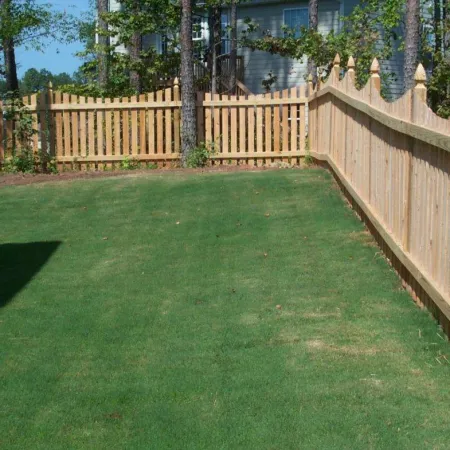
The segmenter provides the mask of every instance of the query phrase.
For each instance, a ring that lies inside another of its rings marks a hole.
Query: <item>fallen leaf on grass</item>
[[[265,259],[268,255],[267,253],[264,253],[264,254]]]
[[[102,240],[108,240],[108,237],[103,237]]]
[[[283,309],[282,308],[282,306],[280,305],[276,305],[276,309],[279,310]]]
[[[179,225],[180,223],[180,221],[178,221],[177,220],[176,225]]]
[[[265,217],[270,217],[270,213],[265,213]]]

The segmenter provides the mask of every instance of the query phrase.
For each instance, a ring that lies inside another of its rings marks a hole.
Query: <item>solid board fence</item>
[[[375,60],[372,66],[370,82],[361,90],[356,89],[354,83],[355,74],[353,57],[349,61],[347,75],[340,81],[339,57],[327,82],[309,97],[309,113],[311,155],[329,165],[356,209],[373,231],[380,245],[403,280],[404,286],[419,304],[429,307],[450,335],[450,304],[450,122],[435,115],[426,105],[426,73],[421,65],[416,72],[416,87],[394,103],[387,103],[380,95],[379,63]]]
[[[105,99],[77,96],[50,90],[23,98],[32,114],[37,133],[33,138],[33,149],[53,157],[60,169],[99,170],[110,170],[131,162],[162,165],[177,165],[180,157],[181,139],[181,105],[179,84],[175,83],[172,87],[152,93],[126,98]],[[197,98],[198,144],[204,143],[211,151],[211,158],[214,164],[240,164],[261,165],[279,161],[295,164],[306,152],[306,119],[307,103],[305,85],[287,90],[259,96],[249,95],[230,96],[217,94],[212,98],[210,94],[198,93]],[[15,123],[0,120],[1,147],[0,158],[11,153],[12,142],[11,135]]]

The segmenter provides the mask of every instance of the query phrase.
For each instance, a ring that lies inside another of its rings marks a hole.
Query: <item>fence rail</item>
[[[164,165],[175,165],[180,156],[181,140],[181,113],[180,86],[176,83],[172,87],[152,93],[128,98],[103,99],[76,96],[50,90],[23,99],[32,115],[37,132],[33,139],[33,150],[46,154],[55,159],[61,168],[89,170],[113,169],[126,159],[132,159],[138,162],[151,162]],[[261,96],[247,95],[232,96],[197,93],[198,144],[205,143],[212,153],[214,164],[243,162],[253,165],[260,165],[275,161],[296,162],[304,154],[306,146],[306,112],[307,102],[305,86]],[[11,154],[13,122],[4,122],[5,134],[0,120],[0,134],[5,137],[0,141],[0,156]]]
[[[426,105],[425,71],[419,66],[416,76],[416,87],[394,103],[386,103],[380,95],[379,63],[374,61],[370,82],[359,92],[354,85],[354,61],[350,59],[347,73],[344,79],[339,79],[339,60],[337,57],[333,71],[327,83],[310,96],[311,155],[327,162],[363,217],[373,226],[380,243],[404,281],[404,285],[418,302],[427,305],[439,319],[449,335],[450,331],[450,150],[450,121],[437,117]]]

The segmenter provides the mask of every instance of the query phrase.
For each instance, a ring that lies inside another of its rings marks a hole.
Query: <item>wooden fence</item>
[[[173,87],[136,97],[108,99],[82,97],[49,90],[43,93],[24,98],[38,131],[33,140],[33,149],[55,159],[60,169],[102,170],[118,167],[126,158],[142,163],[155,163],[159,165],[177,165],[180,155],[181,114],[180,87],[176,82]],[[260,96],[244,95],[232,96],[197,93],[198,143],[205,143],[212,151],[212,158],[215,164],[224,163],[236,164],[243,162],[250,164],[264,164],[275,161],[295,162],[304,154],[306,145],[306,98],[305,85],[297,88]],[[13,123],[0,121],[0,151],[0,162],[6,149],[6,155],[11,153]]]
[[[347,75],[341,81],[338,56],[329,80],[309,97],[311,155],[319,160],[325,161],[330,167],[357,210],[372,229],[384,251],[403,280],[405,286],[417,301],[431,309],[450,335],[450,302],[450,121],[437,117],[426,105],[425,71],[420,65],[416,73],[416,87],[394,103],[386,103],[380,96],[379,63],[375,60],[371,69],[372,75],[369,83],[359,92],[354,85],[354,60],[350,57]]]

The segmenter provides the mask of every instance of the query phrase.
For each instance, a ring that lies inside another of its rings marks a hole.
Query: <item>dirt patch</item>
[[[0,174],[0,187],[18,185],[26,185],[38,183],[68,181],[82,179],[92,179],[114,177],[154,175],[159,175],[167,173],[188,174],[235,172],[257,172],[271,170],[277,170],[279,167],[257,167],[246,165],[219,165],[211,167],[196,169],[174,169],[168,168],[164,169],[145,169],[133,171],[103,171],[81,172],[64,172],[57,174]],[[294,169],[300,169],[298,166]]]
[[[326,351],[335,352],[347,355],[354,356],[358,356],[362,355],[367,356],[371,356],[381,352],[381,350],[377,348],[373,347],[359,347],[346,345],[340,346],[332,344],[328,344],[321,340],[310,340],[306,343],[309,350],[316,351]]]
[[[375,240],[369,231],[370,230],[362,230],[364,231],[350,233],[349,236],[352,241],[356,241],[361,243],[362,244],[367,247],[377,247],[377,244]]]

